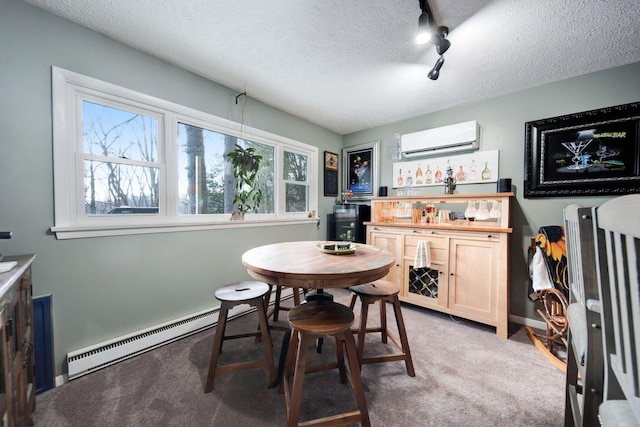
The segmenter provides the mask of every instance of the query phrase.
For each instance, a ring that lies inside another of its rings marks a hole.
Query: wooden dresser
[[[3,426],[25,426],[34,424],[33,415],[35,408],[35,382],[32,295],[31,266],[36,257],[33,253],[28,255],[6,256],[3,261],[17,261],[17,265],[12,270],[0,274],[0,408]]]
[[[400,286],[400,301],[436,310],[496,327],[496,334],[502,338],[508,338],[509,297],[508,270],[508,237],[512,230],[509,225],[510,200],[514,193],[388,197],[372,198],[372,221],[367,223],[367,243],[387,250],[395,254],[396,263],[386,278]],[[413,268],[419,241],[427,241],[431,264],[429,268]],[[481,206],[486,209],[482,220],[450,219],[448,215],[442,216],[439,212],[463,215],[471,204],[476,210]],[[421,213],[432,212],[430,217]]]

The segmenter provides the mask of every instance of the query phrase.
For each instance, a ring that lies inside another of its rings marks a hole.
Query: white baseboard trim
[[[151,350],[177,340],[217,325],[219,310],[218,306],[189,316],[185,316],[153,327],[70,352],[67,356],[67,373],[56,378],[56,385],[74,379]],[[228,320],[256,311],[255,307],[250,307],[244,304],[233,307],[227,315]],[[284,288],[281,298],[282,301],[293,297],[293,290]],[[270,304],[274,304],[275,299],[272,297]]]

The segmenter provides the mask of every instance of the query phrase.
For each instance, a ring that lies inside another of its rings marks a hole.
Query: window
[[[263,199],[257,213],[266,213],[271,214],[275,213],[274,190],[274,146],[249,141],[197,126],[184,123],[178,123],[178,142],[179,204],[178,208],[180,215],[218,214],[232,213],[234,209],[233,201],[234,189],[233,173],[230,162],[226,160],[225,155],[239,145],[245,148],[253,147],[262,158],[257,178],[257,184],[262,191]]]
[[[158,118],[119,109],[87,101],[82,101],[82,149],[79,155],[83,158],[84,174],[83,181],[85,214],[90,215],[104,214],[149,213],[157,213],[159,200],[158,185],[160,166],[158,162]],[[123,209],[125,207],[137,208],[137,210]]]
[[[283,173],[283,178],[285,182],[286,194],[285,200],[286,212],[304,212],[308,211],[309,200],[308,191],[308,157],[301,154],[285,150],[284,154]]]
[[[256,226],[309,220],[309,212],[317,210],[317,163],[318,148],[262,131],[61,69],[53,66],[55,226],[51,228],[59,238],[71,238],[170,231],[181,229]],[[248,213],[244,221],[230,221],[235,185],[231,161],[225,156],[237,146],[253,148],[262,156],[258,184],[263,195],[262,203],[255,212]]]

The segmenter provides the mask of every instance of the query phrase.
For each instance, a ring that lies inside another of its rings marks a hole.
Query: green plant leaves
[[[258,207],[262,200],[262,191],[255,186],[255,182],[260,163],[262,156],[255,153],[255,149],[251,147],[246,149],[236,144],[234,151],[226,154],[227,157],[231,159],[234,170],[234,176],[236,180],[236,192],[234,196],[233,202],[236,206],[238,211],[246,213],[252,211]]]

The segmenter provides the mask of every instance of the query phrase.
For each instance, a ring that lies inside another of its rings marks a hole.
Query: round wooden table
[[[388,274],[395,261],[394,255],[390,252],[370,245],[358,244],[354,253],[337,255],[322,252],[318,247],[318,241],[299,241],[272,244],[254,248],[244,253],[242,257],[242,262],[252,277],[270,284],[290,287],[322,289],[331,288],[346,288],[350,286],[371,282],[382,278]]]
[[[368,283],[385,277],[395,262],[395,256],[390,252],[370,245],[358,244],[354,253],[336,255],[323,252],[318,247],[319,241],[300,241],[271,244],[253,248],[243,254],[242,262],[251,277],[274,286],[284,286],[298,288],[316,289],[318,293],[313,299],[333,298],[329,295],[323,295],[323,290],[330,288],[347,288],[354,285]],[[268,386],[273,389],[280,384],[291,334],[290,327],[284,335],[276,380]],[[318,352],[321,352],[322,340],[318,339]]]

